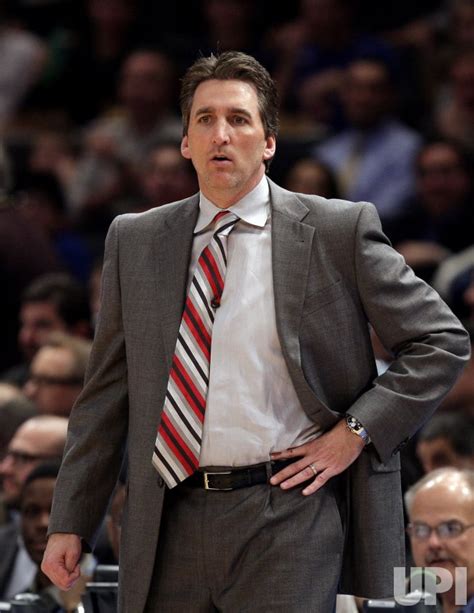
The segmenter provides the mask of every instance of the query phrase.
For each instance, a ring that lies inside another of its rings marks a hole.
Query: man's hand
[[[62,590],[67,590],[71,588],[78,579],[80,575],[80,570],[79,563],[82,552],[82,547],[80,538],[77,534],[55,533],[49,537],[46,549],[43,558],[41,569],[58,588]]]
[[[283,489],[289,489],[304,482],[313,477],[313,481],[302,490],[303,495],[309,495],[314,493],[332,477],[341,473],[357,459],[365,445],[364,441],[358,436],[347,429],[345,421],[341,420],[329,431],[309,443],[293,448],[271,454],[272,461],[302,457],[277,473],[269,480],[272,485],[279,485]]]

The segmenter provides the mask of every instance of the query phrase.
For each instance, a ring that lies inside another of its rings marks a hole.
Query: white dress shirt
[[[276,326],[271,255],[271,219],[268,182],[264,176],[259,184],[248,194],[229,209],[241,218],[227,239],[227,254],[228,264],[220,307],[216,310],[212,336],[210,375],[200,460],[200,466],[242,466],[269,461],[270,453],[305,443],[317,435],[319,428],[304,412],[297,397],[282,354]],[[189,288],[199,256],[212,237],[211,221],[220,210],[201,193],[200,210],[195,230],[188,280]]]

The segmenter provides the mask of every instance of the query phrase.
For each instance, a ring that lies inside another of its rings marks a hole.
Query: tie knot
[[[232,230],[240,218],[232,212],[226,210],[218,212],[212,222],[214,226],[214,235],[228,235]]]

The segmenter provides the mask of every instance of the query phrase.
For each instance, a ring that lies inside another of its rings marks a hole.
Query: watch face
[[[360,426],[358,422],[354,417],[350,416],[347,421],[348,425],[352,428],[356,429]]]

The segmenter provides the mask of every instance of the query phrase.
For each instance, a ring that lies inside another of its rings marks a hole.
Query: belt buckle
[[[230,491],[234,489],[232,487],[228,488],[224,488],[212,487],[209,484],[209,478],[208,480],[209,475],[222,475],[231,474],[232,471],[228,471],[212,472],[205,471],[203,472],[204,480],[204,489],[210,491]]]

